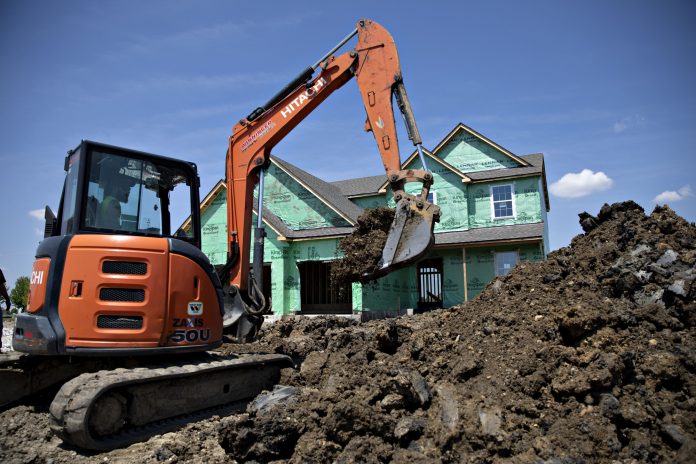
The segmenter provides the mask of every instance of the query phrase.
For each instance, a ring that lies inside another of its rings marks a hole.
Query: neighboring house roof
[[[363,209],[358,206],[347,198],[338,187],[322,180],[310,174],[298,167],[290,163],[275,156],[271,156],[271,161],[320,199],[350,223],[355,226],[358,217],[362,214]]]
[[[510,241],[533,240],[541,240],[544,233],[544,223],[534,223],[532,224],[511,225],[470,229],[465,231],[445,232],[435,234],[435,245],[474,244],[482,244],[491,242]]]

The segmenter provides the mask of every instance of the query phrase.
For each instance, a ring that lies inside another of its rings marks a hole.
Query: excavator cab
[[[65,162],[66,178],[57,218],[47,206],[45,239],[39,245],[30,282],[30,299],[27,313],[18,317],[14,339],[15,350],[37,354],[149,354],[172,351],[200,351],[220,345],[222,336],[222,285],[208,258],[200,251],[199,184],[196,166],[192,163],[84,140],[76,149],[69,152]],[[191,227],[178,228],[189,217]]]
[[[199,246],[200,240],[198,230],[190,227],[187,232],[172,233],[172,227],[182,222],[198,209],[192,206],[192,194],[197,182],[196,172],[191,172],[190,165],[179,161],[167,163],[152,157],[140,158],[116,151],[96,150],[88,150],[89,165],[85,168],[87,180],[82,197],[86,196],[84,213],[77,231],[134,234],[159,237],[173,236]],[[69,209],[79,211],[67,203],[77,199],[63,197],[63,212]],[[73,174],[73,167],[69,164],[68,182]],[[76,157],[79,161],[79,155],[74,153],[69,158],[69,163]],[[67,229],[69,218],[63,218],[63,224]]]

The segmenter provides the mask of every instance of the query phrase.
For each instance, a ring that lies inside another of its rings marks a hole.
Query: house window
[[[499,252],[495,253],[495,276],[502,276],[507,275],[518,262],[518,251],[509,251],[507,252]]]
[[[492,215],[494,219],[513,218],[515,217],[515,208],[513,196],[513,184],[507,184],[505,185],[491,186]]]
[[[433,191],[430,191],[427,197],[427,201],[432,204],[435,205],[437,205],[437,192]]]

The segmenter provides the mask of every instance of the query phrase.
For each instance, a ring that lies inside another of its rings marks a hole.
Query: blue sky
[[[603,203],[632,199],[651,211],[658,196],[689,221],[696,221],[696,184],[694,148],[696,144],[696,3],[689,1],[588,1],[384,2],[80,1],[49,2],[1,0],[0,5],[0,164],[0,218],[0,263],[11,285],[18,276],[29,274],[43,225],[32,213],[48,204],[56,211],[62,186],[64,153],[85,138],[190,160],[199,164],[203,195],[224,175],[224,154],[231,127],[352,30],[358,18],[367,17],[383,24],[394,36],[400,55],[404,78],[426,148],[432,148],[460,121],[517,154],[544,152],[549,186],[561,180],[552,190],[550,221],[551,248],[563,247],[580,231],[576,215],[584,209],[595,214]],[[382,166],[372,138],[362,131],[364,113],[354,81],[333,95],[274,150],[276,154],[328,181],[381,173]],[[402,130],[401,143],[404,158],[413,151]]]

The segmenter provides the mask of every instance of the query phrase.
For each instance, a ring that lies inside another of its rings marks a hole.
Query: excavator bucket
[[[375,271],[371,273],[363,275],[363,281],[372,280],[405,266],[423,257],[430,249],[434,243],[433,231],[435,222],[439,220],[439,208],[427,202],[414,201],[408,198],[404,198],[396,204],[395,216],[390,228],[388,236],[383,250],[382,257]]]

